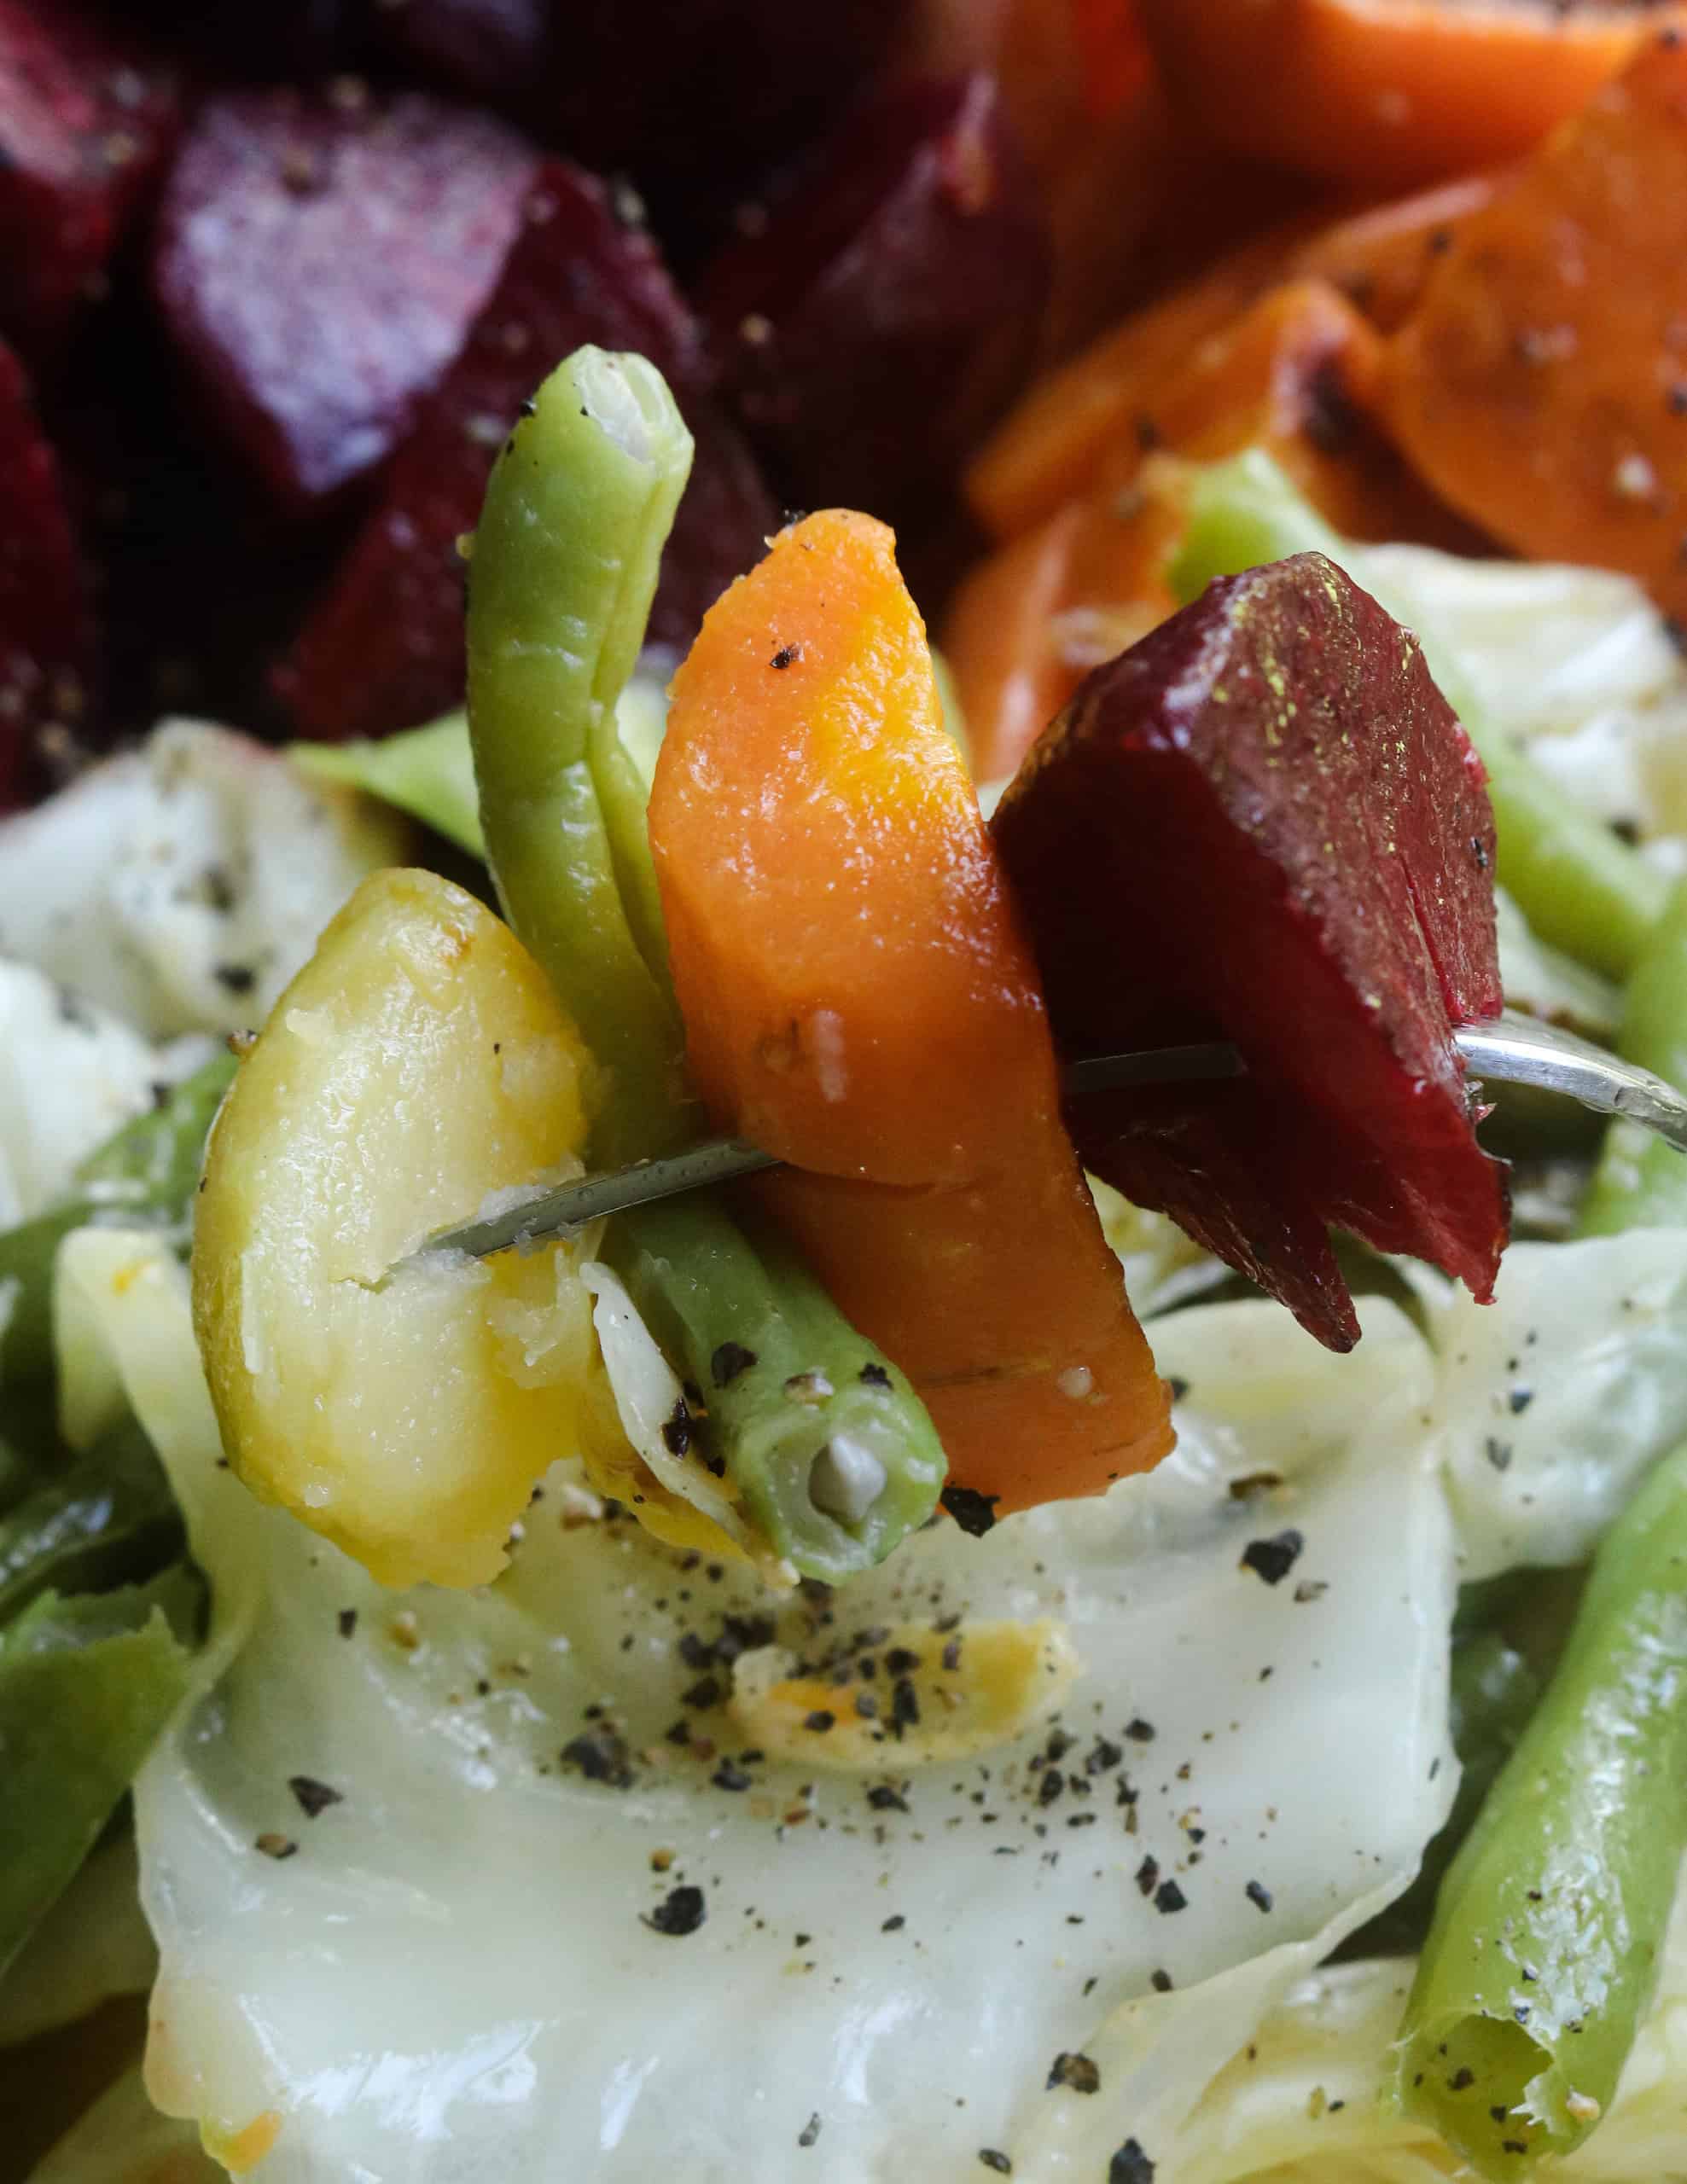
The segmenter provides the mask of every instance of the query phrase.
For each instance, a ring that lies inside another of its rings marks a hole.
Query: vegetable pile
[[[1025,0],[681,10],[358,0],[251,15],[0,0],[0,2102],[32,2077],[41,2141],[108,2079],[38,2184],[135,2184],[134,2169],[461,2184],[486,2174],[774,2183],[1056,2173],[1132,2184],[1400,2184],[1446,2171],[1655,2184],[1679,2172],[1687,1589],[1687,1164],[1631,1130],[1465,1083],[1457,1028],[1533,1009],[1687,1082],[1687,673],[1678,642],[1687,485],[1687,15],[1608,0]],[[667,1155],[718,1130],[783,1165],[478,1260],[441,1238],[589,1170]],[[1105,1050],[1219,1044],[1238,1073],[1099,1090],[1069,1066]],[[149,2034],[119,2001],[107,2057],[86,2013],[151,1984]],[[155,714],[214,708],[287,749]]]

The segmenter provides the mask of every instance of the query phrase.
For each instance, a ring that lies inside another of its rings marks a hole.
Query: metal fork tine
[[[1534,1085],[1575,1099],[1587,1107],[1639,1123],[1687,1153],[1687,1101],[1661,1079],[1554,1025],[1508,1012],[1493,1021],[1457,1030],[1453,1040],[1473,1077]],[[767,1170],[780,1164],[771,1155],[741,1140],[706,1141],[682,1153],[544,1189],[492,1217],[455,1226],[429,1238],[423,1250],[458,1250],[479,1257],[568,1234],[612,1212]],[[1218,1042],[1085,1059],[1068,1066],[1062,1082],[1068,1095],[1129,1085],[1225,1079],[1245,1074],[1246,1065],[1236,1047]]]

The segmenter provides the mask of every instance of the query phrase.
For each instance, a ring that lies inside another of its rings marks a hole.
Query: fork
[[[1452,1037],[1474,1085],[1487,1080],[1530,1085],[1568,1097],[1600,1113],[1626,1118],[1658,1134],[1678,1151],[1687,1152],[1687,1100],[1663,1079],[1554,1025],[1509,1011],[1489,1021],[1458,1028]],[[775,1157],[742,1140],[716,1138],[681,1153],[535,1190],[487,1217],[474,1219],[433,1234],[420,1249],[460,1251],[479,1258],[569,1234],[600,1218],[637,1205],[760,1172],[782,1165]],[[1087,1058],[1067,1065],[1062,1081],[1067,1095],[1128,1086],[1232,1078],[1247,1074],[1245,1060],[1233,1044],[1212,1043]]]

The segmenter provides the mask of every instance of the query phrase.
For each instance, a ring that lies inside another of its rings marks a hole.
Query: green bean
[[[158,1107],[126,1124],[79,1165],[63,1202],[0,1235],[0,1295],[12,1284],[10,1319],[0,1316],[0,1382],[27,1382],[44,1379],[52,1370],[51,1287],[54,1263],[60,1243],[74,1228],[92,1223],[173,1227],[185,1222],[200,1175],[207,1134],[236,1066],[232,1056],[220,1053],[171,1090]]]
[[[614,706],[638,654],[666,533],[689,472],[692,443],[660,373],[642,357],[616,357],[587,346],[569,357],[546,381],[494,466],[473,548],[468,626],[469,718],[481,820],[491,865],[511,925],[551,979],[601,1068],[591,1152],[606,1165],[677,1148],[698,1128],[682,1090],[683,1031],[665,973],[660,912],[644,832],[645,787],[616,733]]]
[[[1620,1054],[1680,1087],[1687,1087],[1687,881],[1676,887],[1626,989],[1618,1041]],[[1580,1234],[1609,1236],[1636,1227],[1687,1226],[1687,1158],[1636,1124],[1617,1120],[1607,1130],[1603,1151],[1580,1214]]]
[[[836,1582],[880,1560],[933,1513],[946,1467],[940,1443],[924,1409],[883,1354],[842,1321],[823,1289],[777,1239],[759,1232],[751,1240],[692,1201],[672,1200],[650,1207],[638,1226],[612,1231],[608,1255],[658,1340],[702,1396],[707,1414],[696,1425],[704,1451],[731,1475],[752,1519],[776,1550],[806,1576]]]
[[[690,441],[660,375],[644,361],[582,348],[548,379],[494,468],[470,565],[469,716],[486,849],[509,921],[549,973],[604,1072],[590,1150],[602,1164],[652,1156],[689,1142],[701,1125],[684,1081],[683,1029],[672,988],[647,817],[649,723],[631,749],[617,725],[617,708],[640,648],[664,540],[690,462]],[[707,1397],[704,1438],[774,1548],[806,1574],[831,1578],[878,1560],[932,1512],[943,1472],[941,1449],[922,1403],[847,1322],[790,1252],[766,1239],[751,1242],[712,1197],[618,1216],[604,1248],[658,1339]],[[725,1380],[714,1370],[717,1358],[739,1361]]]
[[[1561,1664],[1445,1881],[1405,2014],[1399,2051],[1398,2098],[1408,2113],[1431,2124],[1484,2175],[1503,2184],[1527,2175],[1544,2156],[1573,2152],[1608,2106],[1651,1985],[1687,1833],[1687,1448],[1661,1462],[1602,1543]]]
[[[166,1475],[142,1428],[131,1420],[125,1421],[87,1450],[44,1473],[0,1521],[0,1625],[48,1587],[60,1592],[79,1591],[146,1576],[183,1550],[183,1525]]]
[[[1625,978],[1634,967],[1664,906],[1667,889],[1662,878],[1614,833],[1581,809],[1515,742],[1486,720],[1454,643],[1440,630],[1417,629],[1428,664],[1486,765],[1497,828],[1498,876],[1536,933],[1551,945],[1611,976]],[[1307,550],[1321,551],[1350,571],[1391,613],[1397,610],[1386,584],[1372,579],[1363,551],[1341,538],[1301,497],[1270,457],[1254,450],[1197,473],[1191,489],[1190,527],[1171,572],[1173,589],[1182,599],[1192,599],[1211,578]]]
[[[191,1645],[202,1600],[201,1581],[178,1564],[146,1586],[66,1598],[45,1592],[0,1634],[0,1972],[78,1870],[189,1687]]]

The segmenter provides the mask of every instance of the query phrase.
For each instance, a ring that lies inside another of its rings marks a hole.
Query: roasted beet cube
[[[730,247],[706,272],[700,293],[726,361],[727,387],[745,427],[788,497],[806,507],[840,502],[894,519],[906,516],[951,473],[1018,383],[1034,343],[1050,269],[1045,224],[990,75],[975,73],[895,88],[861,108],[829,142],[806,180],[770,211],[765,229]]]
[[[169,71],[66,0],[0,0],[0,323],[18,340],[37,344],[55,334],[94,288],[133,208],[156,174],[177,124],[177,93]]]
[[[698,462],[675,530],[651,630],[666,642],[687,643],[713,596],[755,558],[777,514],[733,428],[710,409],[701,329],[674,288],[648,230],[621,218],[606,186],[566,162],[548,162],[528,195],[523,226],[497,288],[462,350],[390,468],[378,500],[277,679],[302,732],[323,738],[385,733],[430,717],[459,702],[463,690],[462,573],[456,541],[476,524],[490,464],[533,389],[559,360],[585,341],[649,355],[669,378],[698,435]]]
[[[526,113],[542,105],[554,42],[555,0],[402,0],[402,5],[376,5],[371,21],[382,47],[401,63],[464,95]],[[647,48],[651,42],[647,26],[640,26]]]
[[[347,82],[315,94],[282,89],[213,97],[201,109],[176,160],[161,205],[152,276],[160,311],[215,421],[283,506],[303,511],[380,462],[403,436],[423,397],[454,358],[494,283],[516,230],[535,158],[522,139],[495,119],[410,94],[385,101]]]
[[[42,735],[55,726],[73,729],[82,710],[92,653],[92,632],[85,591],[55,457],[38,422],[25,373],[14,353],[0,346],[0,811],[9,808],[45,782]]]
[[[1480,764],[1408,633],[1323,556],[1308,555],[1213,584],[1201,598],[1091,677],[1026,763],[994,818],[994,835],[1031,932],[1057,1038],[1069,1056],[1207,1039],[1235,1041],[1248,1073],[1228,1083],[1086,1096],[1068,1116],[1085,1163],[1138,1203],[1168,1211],[1198,1240],[1274,1294],[1332,1349],[1350,1347],[1358,1325],[1326,1235],[1329,1224],[1439,1265],[1488,1298],[1508,1228],[1504,1170],[1480,1148],[1451,1030],[1500,1009],[1492,881],[1495,833]]]

